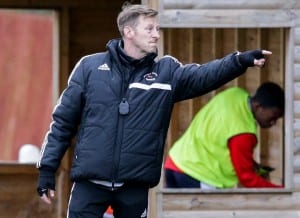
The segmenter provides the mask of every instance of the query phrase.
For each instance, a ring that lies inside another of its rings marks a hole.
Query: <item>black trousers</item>
[[[165,173],[166,183],[167,188],[200,188],[201,186],[201,182],[196,180],[193,178],[183,173],[180,173],[169,169],[165,169]]]
[[[148,196],[149,188],[141,186],[124,184],[123,186],[113,190],[107,187],[93,183],[89,181],[74,182],[71,192],[69,203],[68,214],[68,218],[102,218],[109,205],[113,208],[114,218],[146,218],[148,210]]]

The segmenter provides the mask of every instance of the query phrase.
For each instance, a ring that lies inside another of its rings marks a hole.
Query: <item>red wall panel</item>
[[[51,114],[53,106],[52,97],[52,40],[53,24],[52,17],[48,14],[35,13],[31,12],[0,11],[0,41],[1,45],[0,52],[0,146],[1,150],[0,155],[0,160],[4,160],[9,161],[18,159],[18,151],[21,145],[29,143],[40,147],[51,120]]]

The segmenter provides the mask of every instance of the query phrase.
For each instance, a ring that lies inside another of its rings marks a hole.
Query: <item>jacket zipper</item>
[[[121,100],[119,104],[119,108],[118,125],[116,141],[117,142],[113,152],[113,158],[114,158],[112,170],[112,185],[111,190],[114,191],[115,189],[115,180],[117,172],[117,167],[119,166],[120,158],[121,147],[123,134],[123,128],[119,128],[124,126],[123,125],[123,121],[124,117],[123,116],[129,113],[129,105],[127,101],[126,95],[126,91],[128,86],[128,82],[125,81],[125,68],[121,67],[121,86],[122,84],[121,90],[120,97],[121,95]]]

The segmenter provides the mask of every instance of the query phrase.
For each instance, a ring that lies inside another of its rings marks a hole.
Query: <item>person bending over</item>
[[[262,83],[256,91],[255,95],[251,97],[246,90],[238,87],[231,87],[221,92],[215,96],[198,112],[185,132],[174,144],[170,149],[164,165],[165,171],[166,185],[170,188],[200,188],[204,189],[227,188],[232,188],[237,186],[262,188],[263,187],[284,187],[281,185],[273,184],[266,178],[272,168],[260,165],[254,160],[253,153],[258,142],[257,133],[257,128],[258,124],[262,128],[269,128],[275,124],[277,120],[283,116],[285,102],[283,89],[278,85],[272,82]]]

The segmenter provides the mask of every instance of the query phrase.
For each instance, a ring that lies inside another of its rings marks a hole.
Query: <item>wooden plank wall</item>
[[[263,48],[274,52],[263,69],[255,68],[249,68],[246,74],[225,85],[217,90],[195,99],[177,103],[173,111],[166,149],[167,151],[175,140],[179,138],[185,130],[198,110],[212,97],[220,91],[231,86],[239,86],[244,88],[253,94],[258,86],[263,82],[268,81],[273,81],[284,87],[284,76],[285,50],[284,43],[285,39],[284,34],[284,29],[280,28],[264,29],[253,28],[251,29],[233,29],[235,28],[225,29],[203,28],[187,29],[174,28],[170,29],[164,29],[164,53],[172,55],[176,57],[183,63],[188,63],[192,62],[203,63],[212,60],[216,58],[220,58],[230,53],[238,50],[243,51],[251,49]],[[283,142],[284,138],[283,133],[283,120],[281,119],[273,128],[266,130],[261,130],[258,161],[268,165],[274,166],[276,170],[272,175],[272,180],[277,183],[283,183],[283,154],[284,146]]]
[[[159,2],[160,18],[163,42],[161,48],[165,50],[161,54],[171,53],[184,63],[192,61],[202,62],[225,55],[233,50],[245,50],[255,48],[263,48],[272,50],[273,54],[266,67],[261,70],[251,69],[245,75],[224,86],[238,85],[244,87],[252,92],[260,82],[270,79],[282,85],[286,92],[286,111],[284,119],[274,128],[269,132],[261,131],[261,141],[268,143],[267,147],[262,143],[258,153],[261,160],[276,166],[278,170],[272,179],[279,182],[283,180],[287,186],[285,190],[253,189],[219,190],[215,192],[209,191],[201,191],[193,189],[164,189],[163,178],[159,187],[152,190],[152,198],[156,200],[156,213],[153,217],[163,218],[168,217],[211,217],[284,217],[288,218],[299,217],[300,163],[300,123],[299,83],[300,75],[300,16],[300,2],[292,0],[283,1],[279,0],[269,0],[265,1],[231,0],[227,1],[219,0],[214,1],[198,0],[185,1],[175,0],[164,0]],[[166,151],[184,131],[197,110],[222,88],[197,99],[179,103],[175,108],[168,137]],[[198,51],[194,48],[200,48],[204,52]]]
[[[44,204],[41,204],[39,197],[35,193],[37,178],[37,172],[34,166],[30,165],[4,164],[0,164],[0,194],[1,192],[0,199],[0,218],[4,218],[13,217],[18,218],[53,217],[57,217],[56,214],[57,208],[54,203],[51,207]]]
[[[160,207],[160,212],[157,217],[162,218],[173,217],[171,218],[190,217],[194,218],[198,217],[205,218],[219,217],[230,218],[234,217],[243,218],[257,217],[258,218],[275,218],[279,217],[290,218],[299,217],[299,193],[279,193],[275,194],[269,191],[263,190],[256,190],[252,192],[248,190],[242,190],[239,192],[226,191],[212,192],[197,192],[189,190],[181,190],[185,192],[178,193],[170,191],[162,195]]]
[[[293,124],[294,130],[294,142],[295,144],[292,151],[294,155],[293,162],[293,167],[294,173],[293,178],[294,187],[298,190],[296,191],[300,191],[300,20],[296,28],[295,27],[293,33],[294,33],[292,38],[294,41],[293,47],[292,51],[295,52],[291,55],[293,55],[295,61],[293,65],[294,75],[294,82],[292,87],[294,92],[292,96],[294,101],[294,126]]]

